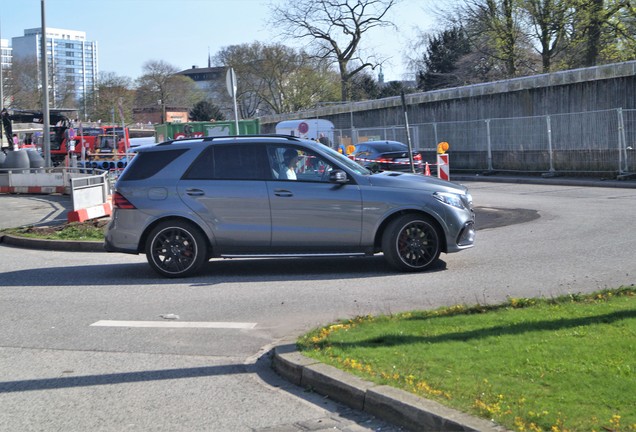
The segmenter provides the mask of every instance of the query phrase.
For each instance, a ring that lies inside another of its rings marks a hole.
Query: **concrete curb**
[[[7,234],[0,234],[0,243],[12,246],[31,249],[62,251],[75,252],[105,252],[103,242],[89,241],[52,240],[31,238],[15,236]]]
[[[451,172],[450,179],[453,182],[463,182],[467,181],[497,183],[526,184],[544,185],[567,186],[590,187],[623,188],[636,188],[636,181],[627,179],[623,180],[588,178],[560,177],[562,176],[546,177],[511,176],[499,174],[464,174]]]
[[[501,432],[507,430],[492,422],[474,417],[437,403],[389,386],[374,384],[347,373],[304,356],[297,351],[294,344],[286,344],[274,348],[272,364],[275,371],[284,378],[296,385],[314,390],[318,393],[345,404],[355,409],[364,411],[376,417],[413,431],[470,431]]]

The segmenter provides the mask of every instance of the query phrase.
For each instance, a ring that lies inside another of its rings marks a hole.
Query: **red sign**
[[[305,122],[301,122],[298,126],[298,131],[303,134],[307,133],[309,130],[309,125]]]

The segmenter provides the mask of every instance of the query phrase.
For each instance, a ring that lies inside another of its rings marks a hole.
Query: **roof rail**
[[[281,138],[297,142],[301,141],[301,138],[290,135],[276,134],[250,134],[248,135],[241,135],[219,136],[197,137],[183,138],[170,140],[157,144],[160,145],[169,145],[175,142],[181,142],[189,140],[201,140],[207,142],[222,139],[231,139],[254,138]]]

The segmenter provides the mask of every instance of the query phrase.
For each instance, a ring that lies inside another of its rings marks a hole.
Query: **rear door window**
[[[185,175],[183,179],[193,180],[269,180],[271,176],[265,146],[260,144],[230,144],[226,145],[209,145],[193,163]]]

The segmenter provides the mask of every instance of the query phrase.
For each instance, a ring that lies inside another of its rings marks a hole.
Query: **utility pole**
[[[45,0],[41,0],[41,52],[42,74],[42,79],[43,129],[43,149],[45,164],[46,167],[51,167],[50,128],[49,96],[48,91],[48,75],[47,52],[46,27],[45,12]]]

